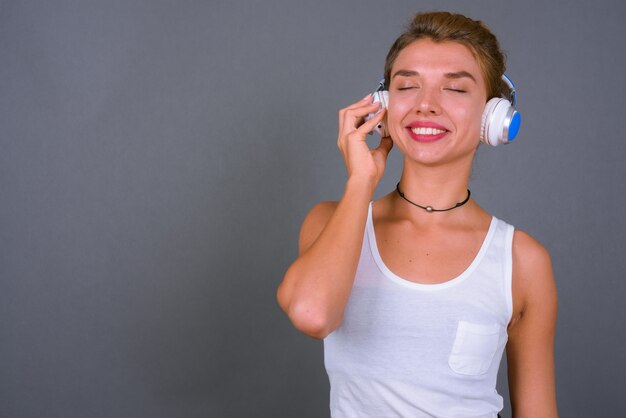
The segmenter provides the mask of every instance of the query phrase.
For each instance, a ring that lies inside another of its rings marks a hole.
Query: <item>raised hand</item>
[[[383,119],[385,115],[385,108],[381,109],[375,116],[363,123],[365,116],[376,111],[379,107],[380,103],[372,103],[372,95],[367,96],[339,111],[339,123],[338,146],[342,153],[348,174],[348,179],[360,179],[369,182],[374,188],[383,176],[388,155],[393,145],[390,137],[381,138],[379,145],[374,149],[370,149],[366,142],[366,137]]]

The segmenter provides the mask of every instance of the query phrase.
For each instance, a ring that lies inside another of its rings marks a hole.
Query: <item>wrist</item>
[[[374,178],[364,177],[360,177],[350,176],[346,182],[345,193],[350,195],[359,196],[365,199],[369,202],[372,198],[378,182]]]

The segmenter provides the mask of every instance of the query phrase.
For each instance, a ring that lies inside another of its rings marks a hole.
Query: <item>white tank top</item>
[[[508,337],[506,329],[512,314],[511,276],[513,227],[493,217],[488,232],[476,257],[462,274],[442,284],[420,284],[403,279],[389,270],[380,257],[375,237],[370,204],[362,250],[352,291],[340,327],[324,339],[324,356],[331,387],[330,408],[332,418],[377,417],[442,417],[446,418],[495,417],[503,406],[503,400],[496,390],[497,372]]]

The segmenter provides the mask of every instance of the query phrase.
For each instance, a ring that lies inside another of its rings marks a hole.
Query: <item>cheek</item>
[[[387,117],[386,115],[388,125],[393,129],[395,127],[401,127],[401,122],[404,117],[410,110],[412,106],[406,100],[402,100],[394,99],[390,97],[387,110]]]
[[[482,120],[482,115],[484,108],[479,104],[474,106],[464,107],[457,107],[458,111],[456,115],[456,119],[461,122],[461,126],[465,126],[466,130],[473,133],[479,133]]]

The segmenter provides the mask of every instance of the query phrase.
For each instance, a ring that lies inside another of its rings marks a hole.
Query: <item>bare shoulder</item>
[[[513,316],[508,328],[507,356],[509,391],[514,416],[535,417],[558,417],[557,411],[554,372],[554,340],[558,308],[557,295],[550,256],[544,246],[524,231],[516,231],[513,237],[513,275],[512,279],[513,301]]]
[[[322,231],[325,227],[337,208],[339,202],[333,201],[325,201],[317,204],[309,211],[301,227],[299,239],[299,251],[301,255],[316,241]]]
[[[530,269],[538,267],[545,267],[551,265],[551,261],[550,256],[546,248],[538,241],[526,232],[516,229],[513,238],[513,259],[518,268],[526,269]]]
[[[516,311],[521,314],[530,306],[544,305],[545,307],[556,304],[556,289],[552,267],[551,258],[546,248],[538,241],[524,231],[516,230],[513,239],[513,287],[514,303],[517,307]]]

